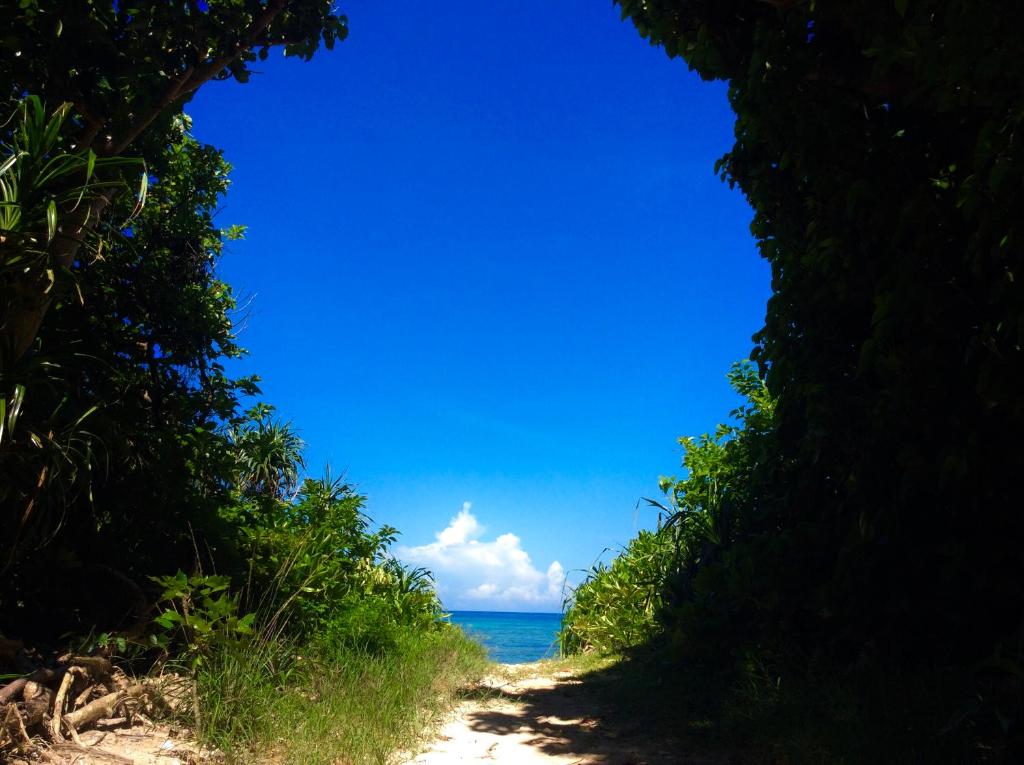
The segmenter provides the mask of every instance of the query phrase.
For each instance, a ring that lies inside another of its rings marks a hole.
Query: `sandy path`
[[[488,678],[455,709],[428,750],[407,761],[404,765],[437,765],[484,762],[494,765],[535,764],[564,765],[646,765],[656,763],[708,762],[683,756],[676,742],[644,730],[642,721],[630,716],[627,710],[606,710],[584,682],[565,671],[553,671],[539,665],[501,665],[501,675]]]
[[[29,759],[15,757],[10,760],[10,765],[37,765],[41,762],[64,765],[196,765],[209,762],[223,762],[223,757],[214,757],[181,731],[162,725],[147,725],[139,724],[134,727],[84,731],[79,737],[83,746],[70,742],[54,745],[44,744],[41,749],[45,756],[40,760],[34,756]],[[7,762],[0,755],[0,763]]]

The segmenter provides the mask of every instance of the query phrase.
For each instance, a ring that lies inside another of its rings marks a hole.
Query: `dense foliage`
[[[751,229],[772,269],[773,294],[753,354],[775,403],[769,428],[747,424],[753,450],[715,455],[713,473],[732,495],[723,497],[724,515],[706,514],[706,550],[684,554],[666,579],[661,622],[680,650],[713,663],[758,672],[780,688],[795,686],[817,666],[849,688],[859,687],[856,704],[883,719],[897,685],[904,692],[922,677],[932,684],[910,703],[900,735],[919,744],[914,756],[968,759],[1012,757],[1021,739],[1022,522],[1013,488],[1024,454],[1014,447],[1024,424],[1021,264],[1023,70],[1015,45],[1022,9],[1005,3],[922,0],[869,3],[619,0],[641,34],[709,79],[726,79],[736,116],[736,144],[717,166],[724,179],[742,189],[755,212]],[[713,508],[712,483],[694,485],[701,467],[687,464],[689,474],[674,499]]]
[[[763,484],[778,525],[817,539],[807,558],[807,590],[788,596],[803,599],[804,627],[845,634],[844,650],[857,653],[870,641],[932,654],[936,659],[974,657],[1015,644],[1021,621],[1021,515],[1014,512],[1013,478],[1024,466],[1021,450],[1003,448],[1022,433],[1024,401],[1020,390],[1024,296],[1015,275],[1021,267],[1022,159],[1018,128],[1024,111],[1021,62],[1014,43],[1022,9],[997,2],[777,3],[659,1],[638,3],[621,3],[643,34],[709,78],[727,79],[736,116],[736,144],[720,163],[721,174],[744,191],[755,212],[752,228],[773,271],[773,293],[755,354],[778,401],[777,458]]]
[[[25,95],[37,95],[53,108],[66,104],[72,118],[63,128],[73,151],[106,159],[132,152],[148,158],[184,104],[210,80],[231,78],[244,83],[250,76],[249,64],[277,45],[288,55],[309,59],[323,43],[329,49],[348,32],[345,18],[336,14],[329,0],[213,0],[209,2],[104,3],[63,0],[6,0],[2,6],[9,28],[0,42],[0,107],[4,111]],[[67,286],[65,277],[79,265],[80,250],[100,223],[113,195],[104,192],[82,203],[65,203],[57,191],[51,217],[53,228],[36,257],[22,263],[22,268],[0,270],[0,373],[7,374],[22,365],[38,335],[46,313]],[[7,249],[2,260],[8,265],[17,254]]]
[[[713,564],[731,556],[734,543],[743,536],[748,519],[750,472],[756,461],[752,453],[770,431],[775,405],[752,364],[735,364],[728,376],[733,389],[745,398],[745,404],[732,413],[737,424],[719,425],[713,433],[681,438],[685,478],[663,477],[659,483],[666,501],[646,500],[660,512],[657,531],[642,531],[608,564],[597,564],[570,596],[560,643],[564,652],[591,650],[614,653],[644,643],[664,630],[667,608],[695,608],[708,605],[719,585],[708,580]],[[693,619],[675,620],[677,646],[693,640],[682,633],[694,625]]]
[[[6,419],[2,499],[14,534],[4,539],[11,572],[0,591],[6,633],[25,635],[94,627],[138,629],[156,590],[149,579],[179,570],[214,569],[234,580],[236,593],[246,586],[246,606],[268,615],[266,627],[277,631],[288,620],[290,634],[301,636],[334,623],[342,614],[359,612],[358,620],[428,626],[440,612],[428,575],[404,570],[386,555],[396,530],[386,527],[373,531],[362,510],[364,499],[338,481],[300,479],[302,442],[287,425],[272,420],[272,408],[262,404],[245,411],[241,399],[258,394],[255,378],[230,379],[224,362],[239,355],[231,319],[235,304],[230,288],[216,277],[215,266],[226,240],[241,236],[240,228],[219,229],[212,218],[227,187],[228,167],[218,151],[191,138],[186,117],[178,117],[148,156],[149,189],[143,206],[133,194],[120,194],[108,206],[108,214],[122,225],[97,242],[93,256],[72,274],[75,289],[50,310],[31,357],[36,367],[18,382],[19,400]],[[31,98],[21,120],[35,119],[39,102]],[[11,178],[25,178],[17,164],[10,164]],[[63,123],[52,121],[55,136]]]
[[[244,228],[217,223],[230,168],[217,148],[197,142],[181,105],[209,78],[247,79],[247,64],[276,44],[303,58],[344,35],[344,23],[325,2],[225,2],[160,4],[16,2],[14,31],[2,41],[0,102],[6,99],[0,151],[0,523],[0,635],[42,645],[69,640],[149,661],[169,662],[197,674],[208,706],[218,704],[220,670],[243,658],[252,684],[263,689],[289,683],[289,671],[311,684],[319,681],[299,666],[299,647],[324,677],[336,672],[335,662],[377,662],[387,672],[408,671],[418,651],[439,663],[477,655],[445,626],[429,572],[402,567],[388,552],[398,532],[389,526],[375,527],[364,511],[365,498],[337,479],[307,477],[301,438],[259,399],[258,379],[229,375],[229,363],[243,354],[235,335],[236,300],[216,272],[226,244],[243,238]],[[414,699],[418,705],[431,685],[425,675]],[[206,723],[206,736],[231,735]],[[399,707],[394,715],[414,716],[415,708]]]
[[[13,2],[6,15],[15,23],[0,45],[0,103],[4,108],[0,256],[0,395],[4,426],[0,431],[0,513],[5,571],[0,596],[5,631],[32,634],[100,626],[128,626],[141,619],[149,576],[215,562],[244,572],[242,542],[229,509],[248,491],[246,461],[255,451],[238,435],[258,431],[264,411],[244,412],[240,398],[257,394],[255,379],[229,379],[223,365],[240,354],[232,329],[235,300],[214,269],[225,241],[242,236],[238,227],[221,230],[212,220],[227,186],[228,167],[218,150],[195,142],[180,108],[207,80],[228,77],[246,81],[248,63],[276,44],[303,58],[344,36],[344,21],[324,2],[227,2],[152,4],[43,2]]]

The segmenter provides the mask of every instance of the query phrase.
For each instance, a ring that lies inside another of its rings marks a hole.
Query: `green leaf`
[[[205,635],[211,631],[211,623],[201,617],[193,615],[189,620],[188,624],[196,633]]]
[[[57,209],[55,200],[51,199],[47,207],[46,218],[47,216],[48,243],[52,241],[56,233],[57,225]]]
[[[239,634],[251,634],[256,615],[255,613],[249,613],[242,617],[238,622],[235,628]]]
[[[167,629],[171,629],[181,623],[182,619],[176,612],[170,611],[165,611],[153,620],[153,622]]]
[[[8,172],[16,163],[20,157],[24,156],[27,153],[23,151],[19,151],[11,154],[0,166],[0,175]]]
[[[4,408],[7,430],[12,433],[16,424],[25,396],[25,386],[21,384],[15,384],[9,406],[5,403]]]

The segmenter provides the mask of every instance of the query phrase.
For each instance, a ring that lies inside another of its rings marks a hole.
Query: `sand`
[[[404,760],[404,765],[444,765],[450,763],[487,763],[491,765],[535,764],[556,765],[645,765],[657,763],[675,763],[712,764],[712,760],[685,756],[678,742],[646,730],[641,720],[629,715],[629,710],[606,710],[590,691],[586,683],[568,671],[552,671],[550,664],[541,662],[533,665],[498,665],[498,673],[487,678],[456,707],[424,752]]]

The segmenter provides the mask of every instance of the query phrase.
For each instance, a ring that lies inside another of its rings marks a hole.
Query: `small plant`
[[[128,654],[129,650],[138,650],[139,646],[129,642],[128,638],[123,635],[104,632],[97,634],[90,634],[83,642],[79,652],[89,655],[98,650],[109,652],[116,652],[123,657]]]
[[[179,570],[175,575],[151,578],[164,589],[159,602],[165,606],[152,623],[159,629],[152,635],[152,643],[167,652],[177,645],[187,653],[189,665],[194,670],[205,661],[216,648],[243,644],[253,633],[254,612],[239,616],[239,598],[229,591],[230,581],[228,577],[198,574],[190,576]]]

